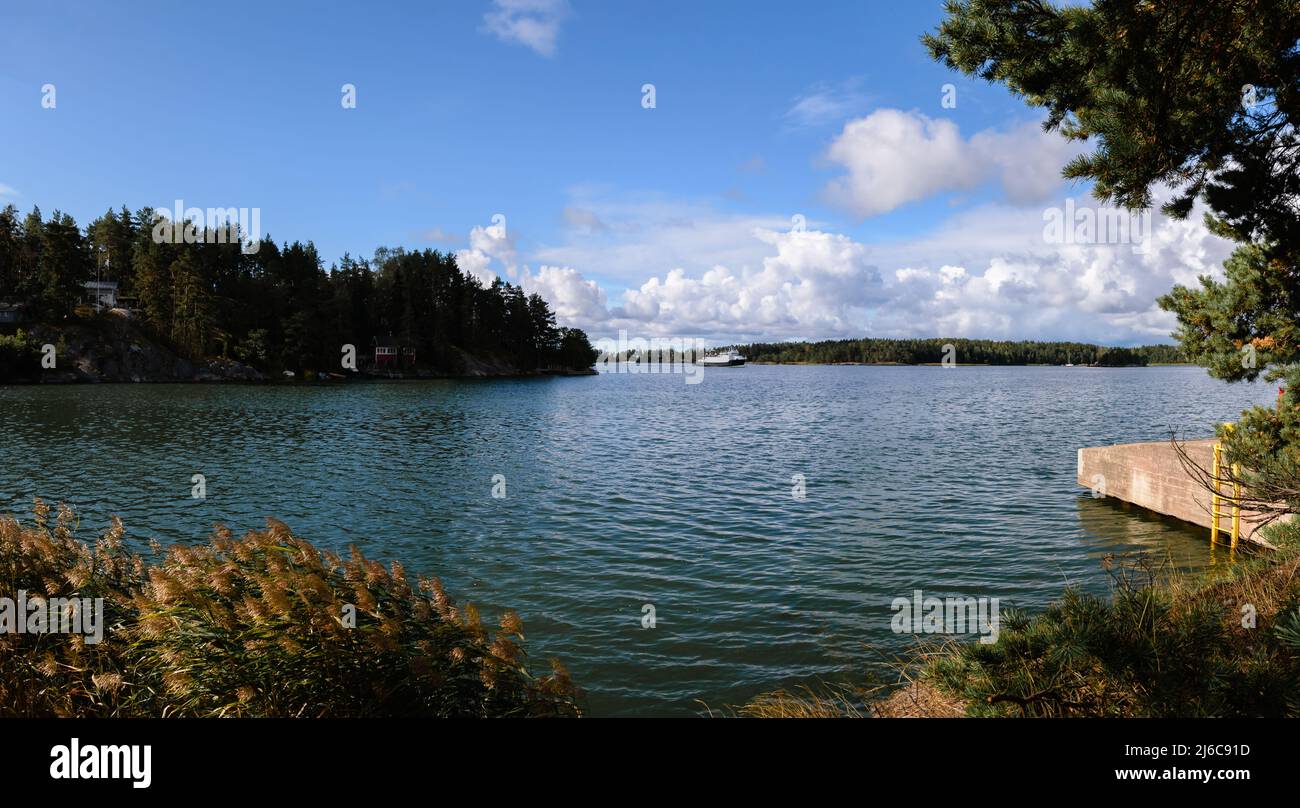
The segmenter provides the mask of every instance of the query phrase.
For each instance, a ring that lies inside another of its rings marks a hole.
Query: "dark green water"
[[[187,541],[205,538],[214,521],[244,530],[274,515],[317,544],[340,549],[354,543],[372,557],[401,559],[409,570],[439,574],[453,594],[493,612],[509,606],[521,612],[533,656],[562,658],[585,690],[590,714],[679,714],[732,704],[775,687],[860,673],[902,650],[910,638],[890,632],[891,602],[919,587],[927,594],[999,597],[1003,606],[1041,607],[1070,582],[1104,590],[1103,554],[1149,550],[1193,570],[1210,562],[1206,532],[1095,500],[1075,484],[1076,448],[1085,445],[1166,438],[1170,427],[1201,436],[1248,405],[1272,401],[1271,386],[1226,386],[1194,368],[751,367],[709,370],[699,385],[670,374],[506,381],[363,384],[330,387],[158,386],[0,387],[0,509],[28,514],[32,495],[75,505],[89,539],[117,513],[137,540]],[[206,476],[207,499],[191,498],[191,475]],[[642,629],[643,605],[655,606],[657,626]],[[506,499],[490,496],[497,474],[506,477]],[[807,481],[804,500],[791,495],[796,473]]]

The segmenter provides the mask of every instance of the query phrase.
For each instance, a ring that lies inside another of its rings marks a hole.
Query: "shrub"
[[[21,379],[25,380],[40,378],[40,353],[38,344],[30,335],[20,329],[13,335],[0,335],[0,382]]]
[[[12,516],[0,517],[0,584],[9,596],[24,589],[30,596],[104,598],[106,630],[102,643],[88,643],[81,634],[0,634],[0,715],[39,716],[577,716],[576,691],[563,667],[552,660],[552,674],[534,677],[524,660],[522,623],[514,613],[503,614],[498,631],[487,631],[473,605],[457,606],[434,577],[411,582],[398,562],[386,567],[353,549],[347,559],[317,549],[277,520],[238,539],[219,526],[208,545],[155,548],[152,562],[123,548],[123,527],[117,519],[92,548],[74,538],[75,516],[61,506],[51,527],[49,507],[37,500],[34,526],[22,527]]]
[[[1240,563],[1233,575],[1223,580],[1193,583],[1182,578],[1163,583],[1146,560],[1111,567],[1111,593],[1108,599],[1071,589],[1041,615],[1031,618],[1021,613],[1004,614],[1000,641],[994,645],[952,644],[944,654],[931,655],[923,669],[926,680],[967,700],[973,715],[1198,717],[1297,715],[1295,692],[1300,680],[1300,643],[1286,631],[1296,622],[1290,615],[1300,603],[1299,561],[1293,548],[1287,548]]]

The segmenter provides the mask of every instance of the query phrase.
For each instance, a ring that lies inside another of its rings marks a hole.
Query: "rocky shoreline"
[[[304,377],[271,375],[234,359],[218,357],[192,361],[178,356],[149,338],[126,320],[103,320],[62,325],[30,324],[23,328],[37,343],[55,345],[55,367],[41,370],[38,377],[10,379],[7,383],[26,384],[165,383],[274,383],[384,381],[466,378],[499,378],[588,375],[596,375],[596,370],[544,370],[523,371],[508,363],[477,357],[461,352],[465,370],[452,374],[421,368],[389,373],[322,374]]]
[[[35,324],[26,329],[36,342],[55,346],[55,367],[42,370],[39,378],[24,380],[30,383],[56,384],[85,383],[238,382],[265,382],[268,377],[257,369],[232,359],[214,358],[195,362],[179,357],[146,337],[125,321],[61,325]]]

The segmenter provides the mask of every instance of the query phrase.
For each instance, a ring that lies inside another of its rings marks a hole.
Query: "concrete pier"
[[[1079,484],[1111,497],[1209,529],[1211,525],[1211,493],[1184,469],[1177,452],[1168,441],[1083,448],[1078,450],[1077,480]],[[1214,438],[1186,442],[1185,448],[1189,457],[1204,469],[1212,469]],[[1243,510],[1240,523],[1241,539],[1267,544],[1262,536],[1255,538],[1253,534],[1260,527],[1258,515]],[[1232,524],[1231,501],[1224,500],[1221,510],[1219,541],[1230,542]],[[1223,495],[1231,496],[1230,486],[1225,485]]]

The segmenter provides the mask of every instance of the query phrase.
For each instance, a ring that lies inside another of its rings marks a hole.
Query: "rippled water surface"
[[[586,691],[592,714],[679,714],[736,703],[766,689],[853,674],[900,651],[907,639],[890,632],[890,602],[920,587],[928,594],[1001,597],[1003,602],[1036,609],[1060,593],[1065,581],[1104,590],[1099,560],[1106,553],[1145,549],[1193,569],[1210,562],[1206,532],[1089,497],[1074,481],[1078,446],[1166,438],[1170,427],[1196,435],[1275,394],[1269,386],[1226,386],[1194,368],[751,367],[707,370],[700,385],[672,375],[625,375],[537,380],[413,382],[291,387],[173,385],[0,387],[0,510],[28,513],[32,495],[77,506],[86,539],[118,513],[135,540],[197,541],[218,521],[243,530],[273,515],[321,546],[359,545],[370,556],[403,560],[409,570],[440,574],[453,594],[491,611],[511,606],[521,612],[534,657],[560,656]],[[206,475],[207,500],[190,497],[192,474]],[[642,629],[643,605],[655,606],[657,627]],[[490,496],[496,474],[505,475],[507,498]],[[805,475],[806,498],[792,496],[792,476]]]

